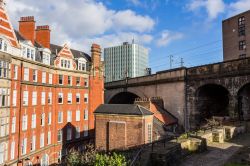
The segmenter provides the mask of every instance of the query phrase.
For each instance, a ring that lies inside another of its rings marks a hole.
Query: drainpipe
[[[23,71],[23,61],[21,61],[21,68],[20,81],[19,79],[20,83],[20,87],[19,100],[19,107],[18,112],[19,118],[18,116],[19,121],[18,126],[19,127],[18,130],[18,161],[17,165],[20,161],[20,143],[21,139],[20,141],[21,133],[21,114],[22,98],[21,99],[22,95],[22,87]]]

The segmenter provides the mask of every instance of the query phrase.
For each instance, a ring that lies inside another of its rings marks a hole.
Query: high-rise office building
[[[107,48],[104,49],[105,73],[105,82],[110,82],[124,79],[128,77],[130,78],[142,76],[146,75],[148,66],[148,49],[147,49],[140,45],[134,43],[130,44],[128,42],[124,42],[122,45],[113,47]]]
[[[224,61],[236,59],[241,58],[250,57],[250,50],[247,45],[249,45],[250,39],[250,10],[247,11],[239,14],[227,19],[223,21],[222,26],[223,24],[223,47]]]

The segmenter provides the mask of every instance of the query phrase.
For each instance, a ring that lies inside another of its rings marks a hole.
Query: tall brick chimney
[[[96,44],[92,44],[91,51],[92,64],[94,69],[97,67],[100,67],[101,63],[101,49],[100,45]]]
[[[104,103],[104,85],[103,72],[101,72],[102,68],[101,57],[101,48],[100,46],[96,44],[92,44],[91,50],[92,68],[89,78],[89,88],[90,86],[89,93],[89,129],[90,131],[94,131],[94,115],[93,113],[95,110],[99,105]]]
[[[44,47],[50,49],[50,29],[48,25],[45,25],[41,26],[37,26],[36,29],[36,41]]]
[[[35,23],[34,16],[29,16],[25,17],[21,17],[19,23],[19,31],[24,38],[31,41],[34,45],[35,37]]]

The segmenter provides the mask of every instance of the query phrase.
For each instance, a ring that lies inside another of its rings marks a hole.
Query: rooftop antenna
[[[134,36],[133,35],[132,44],[136,43],[135,42]]]

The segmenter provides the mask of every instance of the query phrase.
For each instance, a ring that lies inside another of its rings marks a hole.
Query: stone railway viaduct
[[[135,78],[129,78],[124,80],[108,83],[105,84],[105,103],[114,104],[118,104],[133,103],[136,98],[140,97],[141,98],[160,97],[164,100],[164,108],[178,118],[180,124],[187,131],[196,127],[205,122],[205,119],[215,116],[220,116],[224,117],[229,116],[236,119],[243,120],[250,120],[250,58],[229,61],[206,65],[189,68],[181,68],[158,72],[155,74],[147,76]]]

